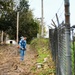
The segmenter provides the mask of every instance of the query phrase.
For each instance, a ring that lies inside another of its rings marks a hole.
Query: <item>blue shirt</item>
[[[27,40],[21,39],[19,43],[20,47],[20,49],[26,49],[26,41]]]

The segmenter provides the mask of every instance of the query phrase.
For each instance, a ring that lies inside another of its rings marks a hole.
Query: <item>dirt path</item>
[[[36,53],[34,51],[30,50],[30,46],[28,45],[27,44],[27,49],[25,57],[25,59],[22,63],[20,60],[20,58],[18,50],[16,47],[17,46],[0,46],[0,75],[33,75],[31,72],[32,67],[36,62]]]

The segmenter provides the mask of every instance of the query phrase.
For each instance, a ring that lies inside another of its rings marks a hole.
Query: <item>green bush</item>
[[[37,62],[42,63],[45,57],[47,57],[48,53],[49,54],[48,50],[49,52],[48,45],[48,39],[45,39],[42,38],[38,39],[34,39],[31,43],[31,48],[32,46],[33,50],[36,50],[38,54],[38,57]]]

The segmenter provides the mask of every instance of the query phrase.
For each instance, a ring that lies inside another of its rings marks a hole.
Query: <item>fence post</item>
[[[65,37],[66,43],[65,41],[66,45],[66,75],[72,75],[72,67],[71,64],[72,66],[71,62],[72,64],[71,57],[71,46],[70,37],[69,33],[70,34],[68,29],[65,29]]]
[[[70,34],[70,19],[69,6],[70,2],[69,4],[69,0],[64,0],[65,2],[65,26],[66,24],[65,33],[65,37],[66,43],[65,41],[66,45],[66,75],[72,75],[72,70],[71,61],[72,63],[71,58],[71,47]]]

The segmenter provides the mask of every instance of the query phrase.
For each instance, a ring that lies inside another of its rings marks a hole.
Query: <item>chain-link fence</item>
[[[61,24],[60,26],[54,29],[50,29],[49,32],[50,42],[50,46],[53,58],[54,62],[55,60],[56,68],[56,75],[72,75],[72,65],[70,63],[72,62],[71,57],[71,47],[70,42],[71,42],[69,38],[70,37],[70,33],[68,33],[68,28],[67,30],[66,26]]]

